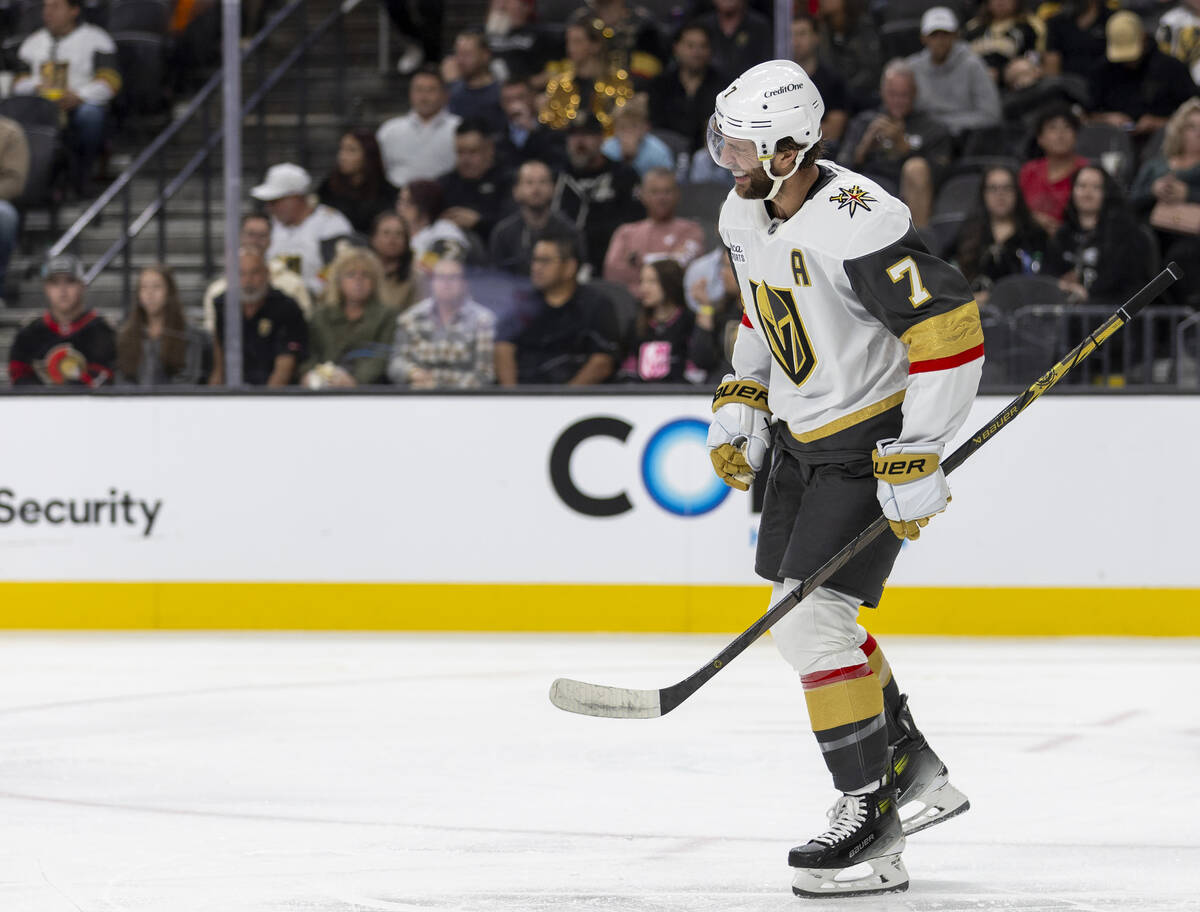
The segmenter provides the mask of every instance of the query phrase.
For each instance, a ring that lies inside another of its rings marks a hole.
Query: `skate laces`
[[[843,795],[827,813],[830,823],[828,830],[812,840],[831,846],[837,842],[850,836],[865,822],[867,815],[867,796]]]

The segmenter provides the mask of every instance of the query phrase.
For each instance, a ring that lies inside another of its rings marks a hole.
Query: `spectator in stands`
[[[375,220],[370,237],[370,249],[381,262],[381,276],[378,292],[382,305],[399,313],[405,311],[417,300],[416,276],[413,266],[414,256],[410,246],[410,237],[404,220],[395,212],[380,213]]]
[[[79,23],[83,0],[43,0],[42,8],[44,27],[36,31],[21,43],[18,50],[18,72],[12,87],[13,94],[36,94],[54,101],[62,112],[67,126],[66,147],[72,189],[82,197],[89,196],[92,172],[104,142],[107,119],[107,106],[121,89],[121,78],[117,69],[117,48],[111,37],[102,29],[90,23]]]
[[[640,219],[645,215],[644,208],[634,195],[638,182],[637,173],[627,165],[610,161],[601,151],[605,131],[597,119],[587,114],[580,114],[567,129],[568,168],[559,176],[555,191],[554,208],[583,232],[589,264],[596,275],[601,272],[609,242],[619,225]]]
[[[297,366],[304,358],[307,350],[308,332],[304,318],[297,303],[271,286],[265,257],[258,250],[244,249],[239,252],[240,286],[240,300],[242,311],[242,358],[244,383],[254,386],[281,387],[293,383]],[[225,384],[224,338],[225,315],[224,292],[215,299],[216,321],[213,350],[213,369],[209,381],[213,386]]]
[[[1164,126],[1172,113],[1197,91],[1186,64],[1161,52],[1146,35],[1142,22],[1137,13],[1122,9],[1111,16],[1106,25],[1106,59],[1094,70],[1091,81],[1092,121],[1109,124],[1128,131],[1137,139],[1144,140]]]
[[[324,289],[322,242],[353,233],[353,227],[343,214],[311,198],[312,183],[308,171],[290,162],[269,167],[264,182],[250,191],[252,197],[263,202],[271,218],[271,240],[266,253],[267,259],[282,258],[294,272],[298,262],[298,271],[310,293],[318,298]]]
[[[398,72],[406,76],[414,73],[425,62],[433,63],[441,58],[441,44],[443,13],[443,0],[382,0],[392,22],[398,30],[402,49],[397,65]]]
[[[356,129],[345,132],[340,139],[334,167],[318,187],[318,197],[322,203],[344,214],[356,232],[367,234],[379,213],[394,209],[396,190],[386,180],[378,144],[373,133],[366,130]]]
[[[173,272],[169,266],[160,264],[142,269],[138,277],[135,303],[118,332],[116,343],[116,375],[118,383],[145,386],[178,385],[196,385],[206,382],[210,369],[210,344],[207,335],[188,325]]]
[[[690,296],[696,303],[695,326],[689,348],[689,357],[696,367],[707,372],[707,381],[715,382],[732,370],[731,359],[734,340],[743,316],[743,310],[739,285],[729,258],[722,248],[716,288],[706,277],[695,277],[689,289]]]
[[[550,60],[563,55],[549,34],[532,23],[535,12],[536,0],[491,0],[485,27],[489,47],[493,56],[493,70],[499,69],[503,81],[516,80],[524,81],[542,71]]]
[[[17,241],[20,217],[13,203],[24,190],[29,172],[30,156],[28,144],[22,126],[14,120],[0,116],[0,302],[5,298],[8,265]]]
[[[306,319],[311,315],[313,309],[312,298],[297,268],[293,268],[281,257],[267,261],[271,286],[296,301]],[[265,256],[271,240],[271,220],[265,215],[253,213],[243,218],[239,236],[239,248],[256,250]],[[216,323],[214,300],[226,289],[226,278],[222,275],[209,284],[205,291],[202,303],[204,331],[210,335],[215,332]]]
[[[704,231],[699,222],[676,216],[681,192],[673,171],[658,167],[647,174],[641,185],[641,197],[647,214],[645,219],[620,225],[612,237],[604,262],[604,279],[625,285],[636,297],[642,284],[642,266],[654,259],[670,257],[684,267],[704,250]]]
[[[585,0],[584,8],[599,20],[606,34],[611,35],[608,46],[614,65],[629,72],[641,90],[649,83],[647,82],[662,73],[665,54],[658,24],[648,10],[639,6],[632,6],[625,0]]]
[[[515,275],[528,276],[533,247],[537,238],[546,231],[575,238],[579,261],[584,261],[582,234],[573,223],[551,209],[554,190],[554,175],[547,164],[531,159],[520,166],[512,193],[519,210],[501,221],[492,232],[489,242],[489,262],[498,269]]]
[[[665,168],[673,171],[676,166],[675,157],[668,145],[649,131],[651,127],[645,95],[637,95],[613,114],[614,134],[603,142],[601,150],[606,157],[613,161],[622,162],[630,166],[642,177],[654,168]]]
[[[1106,24],[1111,13],[1103,0],[1074,0],[1063,5],[1062,9],[1047,21],[1046,52],[1043,66],[1050,75],[1068,75],[1087,80],[1098,62],[1104,57],[1106,49]]]
[[[472,28],[459,33],[455,40],[453,59],[458,78],[448,86],[448,110],[463,120],[482,123],[485,135],[499,134],[505,127],[505,120],[500,103],[500,84],[491,71],[491,52],[482,29]]]
[[[957,241],[956,263],[975,291],[977,301],[983,305],[993,284],[1006,275],[1039,274],[1045,260],[1048,241],[1047,234],[1035,220],[1021,195],[1016,173],[1006,166],[993,166],[986,169],[982,176],[979,199],[974,211],[962,228]]]
[[[683,25],[678,32],[673,45],[673,59],[666,69],[649,84],[649,119],[656,129],[668,130],[687,138],[689,153],[705,148],[707,125],[714,109],[716,95],[727,86],[728,80],[712,66],[711,39],[705,27],[694,21]]]
[[[1147,159],[1137,174],[1130,191],[1131,203],[1139,218],[1147,219],[1156,232],[1162,260],[1189,264],[1200,263],[1200,164],[1200,99],[1192,98],[1182,104],[1168,122],[1161,152]],[[1168,292],[1168,298],[1195,307],[1200,301],[1200,279],[1195,270],[1185,268],[1182,281]]]
[[[1062,225],[1051,240],[1043,272],[1059,278],[1059,286],[1075,302],[1114,306],[1123,302],[1149,280],[1150,246],[1115,181],[1101,167],[1088,164],[1076,173]]]
[[[545,93],[538,101],[539,121],[551,129],[560,130],[570,127],[579,117],[589,114],[599,121],[606,134],[611,133],[611,118],[614,111],[625,104],[634,95],[634,83],[629,73],[615,62],[609,50],[609,41],[603,22],[585,7],[576,11],[568,21],[565,33],[566,60],[551,63],[535,81],[545,87]]]
[[[940,6],[926,10],[921,19],[921,39],[925,49],[907,59],[917,82],[917,111],[937,118],[956,137],[970,130],[995,126],[1001,124],[1001,109],[999,93],[985,65],[959,38],[957,17],[948,7]]]
[[[485,124],[479,120],[464,120],[455,131],[455,170],[440,178],[445,208],[441,216],[465,231],[473,232],[482,241],[486,241],[494,227],[512,208],[512,177],[510,172],[496,162],[495,143]]]
[[[851,112],[874,105],[884,60],[877,28],[866,12],[866,0],[819,0],[821,55],[846,82],[850,97]]]
[[[496,318],[490,310],[472,299],[466,278],[464,261],[446,256],[435,265],[431,277],[431,295],[400,316],[396,322],[392,354],[387,372],[393,383],[418,389],[451,388],[476,388],[495,383],[495,350]]]
[[[1159,48],[1165,53],[1179,60],[1187,66],[1194,82],[1200,80],[1200,0],[1181,0],[1159,18],[1156,35]]]
[[[770,21],[763,15],[749,8],[747,0],[714,0],[714,10],[700,17],[699,21],[707,30],[712,41],[712,56],[714,66],[726,75],[739,74],[759,63],[773,58],[773,31]]]
[[[382,265],[374,254],[363,248],[350,248],[338,256],[330,266],[329,288],[325,301],[315,312],[309,326],[308,354],[300,369],[301,380],[309,389],[344,388],[382,383],[387,365],[389,347],[397,312],[382,303],[379,293],[382,283]]]
[[[496,376],[500,385],[551,384],[586,385],[602,383],[612,375],[620,349],[620,333],[612,304],[598,292],[577,282],[576,275],[580,266],[571,237],[548,237],[538,240],[534,247],[530,278],[536,294],[536,311],[527,319],[512,318],[498,331],[495,349]]]
[[[1034,136],[1045,157],[1025,161],[1020,170],[1019,181],[1024,200],[1035,219],[1051,237],[1057,231],[1069,200],[1074,174],[1089,161],[1076,151],[1080,121],[1071,108],[1064,105],[1053,105],[1042,110],[1037,117]]]
[[[454,137],[460,118],[447,109],[448,95],[442,77],[436,68],[427,66],[413,75],[409,85],[409,113],[385,121],[376,133],[388,181],[398,189],[414,181],[435,179],[453,169],[454,155]]]
[[[650,382],[682,383],[692,380],[698,382],[705,377],[687,359],[696,318],[684,301],[683,269],[675,260],[659,259],[641,266],[637,298],[641,306],[636,320],[632,349],[621,368],[617,379]]]
[[[43,288],[48,306],[43,315],[25,326],[15,335],[10,352],[9,377],[14,385],[37,385],[98,387],[112,379],[116,358],[115,334],[106,320],[86,304],[83,265],[76,256],[69,254],[61,254],[46,260],[42,268]]]
[[[415,181],[400,190],[397,203],[397,211],[405,223],[413,256],[413,262],[420,274],[428,275],[437,259],[449,255],[464,259],[471,249],[471,241],[459,226],[443,216],[445,206],[443,189],[437,181]]]
[[[915,227],[928,226],[932,212],[934,189],[946,172],[952,159],[952,140],[946,127],[935,116],[919,112],[920,94],[914,73],[908,62],[896,59],[886,67],[881,78],[881,110],[866,110],[855,117],[847,131],[837,160],[844,165],[897,186],[902,199],[909,206]]]
[[[505,129],[501,132],[496,152],[497,159],[509,170],[514,172],[524,161],[535,160],[543,161],[556,170],[565,165],[565,137],[561,131],[552,130],[539,123],[535,109],[534,93],[525,78],[507,81],[501,88],[500,101],[505,117]]]
[[[967,22],[964,33],[964,39],[970,50],[984,62],[998,87],[1024,88],[1040,77],[1042,55],[1045,49],[1046,28],[1041,19],[1028,13],[1024,8],[1024,0],[986,0],[974,18]]]
[[[791,25],[792,59],[802,67],[816,86],[825,105],[825,111],[821,123],[822,139],[826,146],[826,156],[831,159],[835,158],[849,119],[850,100],[845,80],[820,58],[820,20],[813,14],[802,9],[795,12]]]

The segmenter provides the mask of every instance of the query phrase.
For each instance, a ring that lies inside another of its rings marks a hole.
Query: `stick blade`
[[[557,707],[565,711],[591,716],[613,718],[654,718],[662,716],[659,690],[639,690],[592,684],[571,679],[559,678],[554,681],[550,689],[550,700]]]

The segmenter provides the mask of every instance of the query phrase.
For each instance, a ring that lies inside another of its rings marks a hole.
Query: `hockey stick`
[[[822,566],[799,584],[704,666],[680,682],[658,690],[631,689],[592,684],[564,678],[555,679],[550,690],[550,701],[560,709],[586,715],[615,718],[655,718],[666,714],[684,702],[807,596],[888,528],[888,520],[881,515]],[[1173,261],[1068,354],[1039,378],[941,463],[947,475],[960,465],[1134,317],[1150,302],[1181,277],[1181,269]]]

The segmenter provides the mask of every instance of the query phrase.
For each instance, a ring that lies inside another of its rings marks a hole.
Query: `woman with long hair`
[[[402,313],[418,300],[410,237],[406,223],[395,211],[380,213],[374,220],[369,239],[370,248],[380,261],[382,269],[382,280],[379,289],[380,300],[387,307]]]
[[[117,378],[119,383],[147,386],[178,384],[201,384],[208,373],[209,342],[201,331],[188,326],[173,273],[169,266],[157,264],[143,269],[138,277],[135,302],[117,335]]]
[[[984,303],[990,287],[998,280],[1007,275],[1040,273],[1045,258],[1048,239],[1045,231],[1037,224],[1020,191],[1016,171],[1004,166],[991,166],[983,172],[976,208],[960,232],[957,244],[956,262],[965,277],[970,281],[980,303]]]
[[[1117,184],[1109,174],[1097,165],[1087,165],[1079,170],[1074,178],[1062,225],[1051,240],[1044,269],[1045,274],[1059,278],[1059,285],[1072,301],[1110,305],[1122,303],[1149,280],[1150,245]]]
[[[1177,109],[1166,125],[1160,154],[1149,157],[1141,167],[1130,190],[1131,204],[1140,217],[1148,218],[1155,231],[1163,262],[1196,263],[1200,258],[1200,239],[1195,222],[1187,222],[1186,217],[1200,208],[1200,99],[1190,98]],[[1200,278],[1194,269],[1185,271],[1183,280],[1167,292],[1167,300],[1196,307],[1200,300]]]
[[[695,321],[684,294],[683,269],[676,260],[664,258],[644,264],[641,269],[638,291],[640,307],[635,326],[635,337],[631,351],[621,369],[621,379],[645,382],[661,382],[678,383],[687,381],[690,374],[699,374],[695,380],[703,380],[703,374],[688,363],[688,352]]]
[[[374,220],[380,213],[392,209],[395,203],[396,192],[386,179],[379,145],[373,132],[363,129],[352,129],[341,135],[334,167],[324,179],[317,190],[320,201],[344,214],[357,232],[364,234],[369,231]]]
[[[370,250],[352,247],[343,251],[331,265],[325,303],[314,312],[309,329],[309,357],[300,369],[303,383],[310,388],[337,387],[345,388],[385,382],[384,378],[397,311],[382,304],[378,294],[384,272],[379,260]]]

